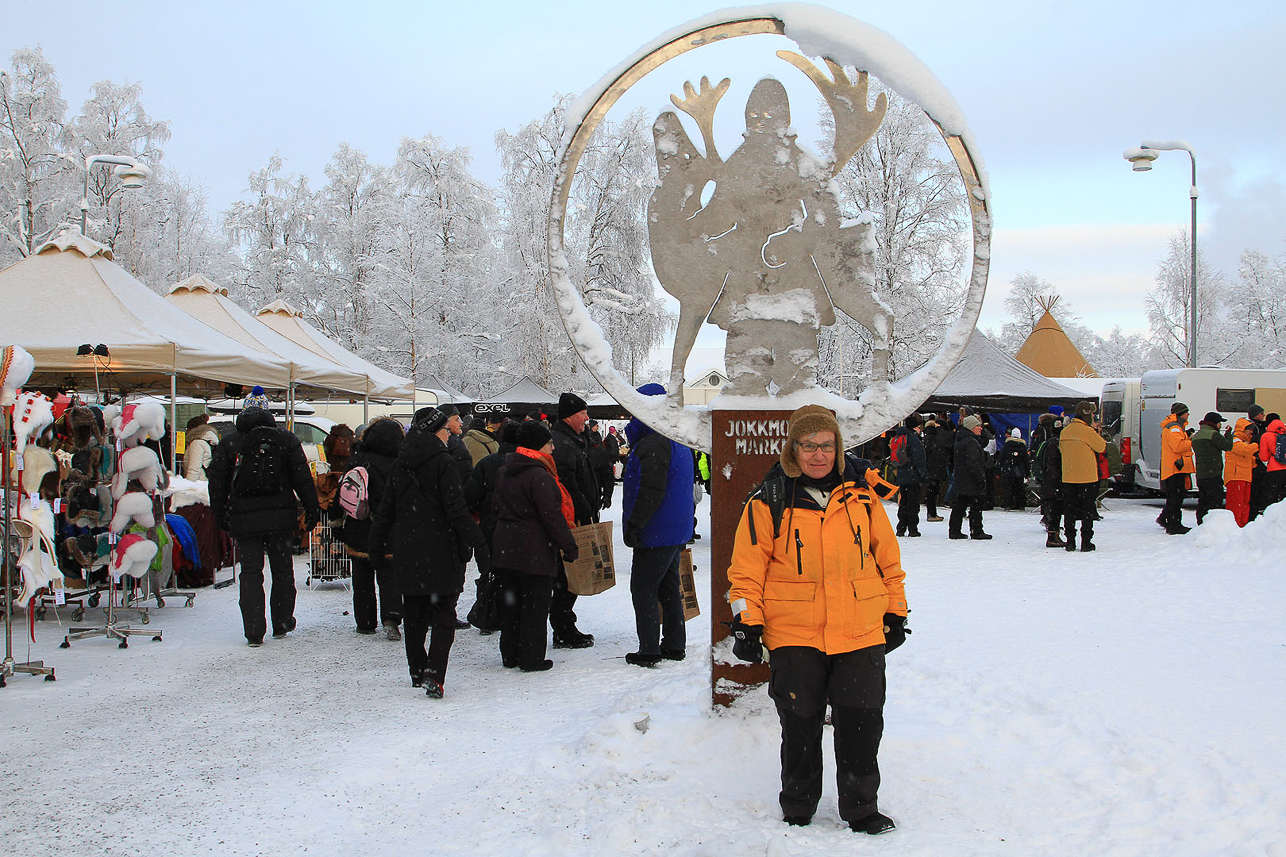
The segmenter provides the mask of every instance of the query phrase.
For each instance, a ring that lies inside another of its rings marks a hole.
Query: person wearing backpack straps
[[[897,536],[919,537],[919,510],[923,484],[928,474],[925,448],[920,436],[922,420],[918,414],[911,414],[905,419],[904,424],[895,434],[892,444],[893,452],[893,462],[896,467],[895,479],[899,489],[898,521],[896,532]]]
[[[401,640],[402,599],[387,565],[381,565],[378,574],[369,554],[373,511],[378,508],[402,445],[404,434],[401,424],[390,416],[371,421],[362,434],[360,444],[352,460],[353,467],[345,476],[345,480],[357,475],[359,467],[365,476],[365,508],[345,509],[343,536],[347,554],[352,560],[352,587],[354,620],[358,634],[375,634],[381,622],[388,640]],[[345,505],[345,486],[341,482],[340,505]],[[378,587],[378,617],[377,612],[377,583]]]
[[[1286,493],[1286,425],[1276,413],[1267,414],[1265,428],[1260,441],[1259,458],[1266,465],[1265,484],[1262,501],[1265,508],[1282,500]]]
[[[291,432],[277,426],[273,414],[262,408],[253,407],[243,410],[235,421],[235,430],[218,444],[208,471],[211,507],[217,523],[236,540],[240,564],[240,605],[245,636],[249,645],[260,646],[266,632],[263,568],[266,556],[270,569],[272,583],[269,603],[274,637],[283,637],[297,626],[294,614],[296,590],[293,566],[294,537],[298,524],[297,501],[305,508],[305,526],[310,531],[321,518],[315,486],[299,439]]]

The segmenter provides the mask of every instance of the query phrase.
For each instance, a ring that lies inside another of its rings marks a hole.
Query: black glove
[[[305,511],[304,526],[306,532],[310,532],[316,527],[320,520],[320,509],[309,509]]]
[[[627,524],[624,533],[623,538],[624,544],[628,547],[633,548],[637,546],[640,538],[640,529]]]
[[[895,650],[905,642],[906,635],[911,633],[911,629],[906,626],[906,617],[891,613],[886,613],[883,618],[884,632],[886,640],[886,653]]]
[[[762,663],[763,657],[762,635],[764,629],[762,625],[748,625],[741,622],[738,618],[731,623],[731,633],[734,638],[733,653],[739,660],[751,663]]]

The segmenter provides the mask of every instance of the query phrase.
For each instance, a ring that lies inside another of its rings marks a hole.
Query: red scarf
[[[552,457],[537,450],[520,447],[515,452],[539,461],[554,478],[561,495],[561,510],[569,528],[574,528],[576,524],[574,505],[566,489],[558,478],[556,465]]]

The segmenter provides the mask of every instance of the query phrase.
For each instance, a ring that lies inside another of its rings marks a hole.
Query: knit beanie
[[[1048,410],[1048,412],[1056,416],[1061,417],[1065,412],[1063,407],[1059,405],[1052,405]]]
[[[426,432],[430,434],[434,434],[445,426],[449,416],[437,408],[431,406],[417,410],[412,421],[411,428]]]
[[[1016,427],[1011,429],[1010,434],[1010,438],[1021,439],[1022,435],[1021,430]]]
[[[820,431],[830,431],[834,433],[836,445],[835,468],[838,473],[843,474],[843,453],[844,447],[839,425],[833,413],[822,405],[806,405],[793,412],[789,419],[788,441],[783,445],[780,455],[780,462],[783,470],[788,477],[797,478],[803,473],[795,458],[795,442]]]
[[[534,450],[539,450],[552,440],[552,435],[549,429],[542,422],[534,421],[527,421],[518,425],[516,432],[516,447]]]
[[[1249,418],[1253,419],[1256,416],[1264,414],[1265,410],[1263,407],[1257,404],[1252,404],[1247,412]]]
[[[1177,416],[1189,413],[1189,407],[1185,404],[1181,402],[1174,402],[1171,407],[1170,413]]]
[[[975,415],[970,415],[961,420],[960,426],[967,431],[972,431],[973,429],[981,426],[981,419]]]
[[[558,402],[557,419],[562,420],[581,412],[587,410],[587,404],[584,399],[571,392],[566,392],[561,394]]]
[[[905,419],[904,424],[906,428],[911,429],[922,425],[922,418],[917,414],[913,413]]]

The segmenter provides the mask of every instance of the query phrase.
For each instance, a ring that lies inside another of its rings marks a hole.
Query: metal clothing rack
[[[12,405],[1,408],[2,418],[0,425],[0,470],[2,470],[3,502],[0,515],[3,519],[3,546],[0,552],[3,561],[5,656],[0,665],[0,687],[5,687],[7,677],[20,673],[44,676],[46,681],[56,681],[54,668],[45,666],[43,661],[17,662],[13,656],[12,635],[12,623],[15,562],[11,550],[11,539],[14,535],[10,512],[13,495],[10,490],[9,441],[12,412]]]

